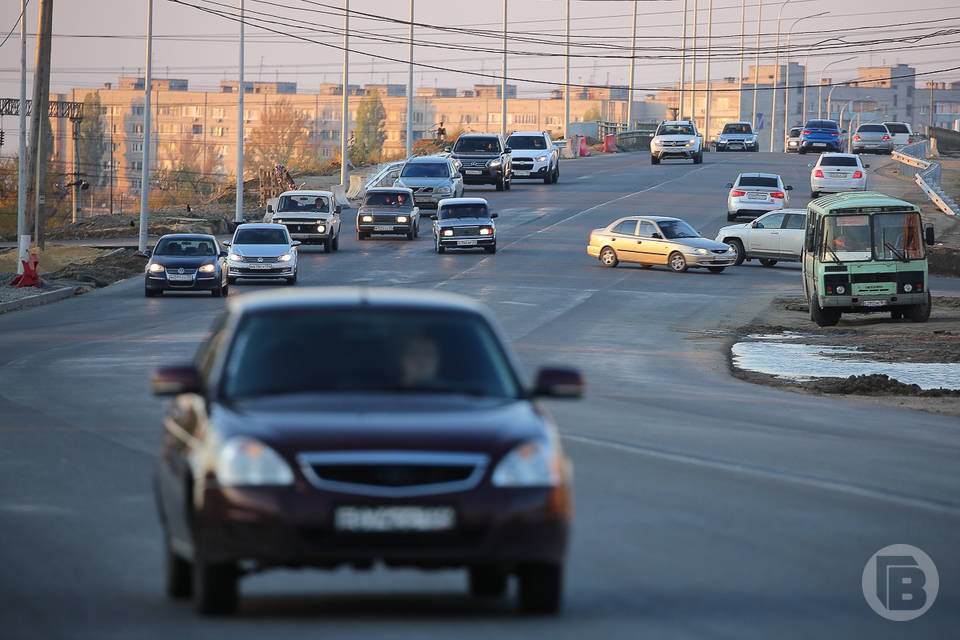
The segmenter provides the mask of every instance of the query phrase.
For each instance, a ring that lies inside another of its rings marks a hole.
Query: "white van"
[[[895,146],[900,146],[909,144],[915,141],[910,123],[900,122],[885,122],[881,124],[886,126],[890,133],[892,139]]]

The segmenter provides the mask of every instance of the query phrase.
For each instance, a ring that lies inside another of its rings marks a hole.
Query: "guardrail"
[[[893,152],[892,157],[903,166],[912,168],[914,175],[914,180],[932,202],[945,214],[955,216],[960,215],[960,208],[955,201],[944,192],[940,184],[941,178],[941,164],[926,159],[929,155],[929,140],[903,146],[898,150]]]

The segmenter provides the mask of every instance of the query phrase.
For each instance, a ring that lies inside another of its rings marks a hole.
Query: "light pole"
[[[704,143],[709,146],[710,134],[710,117],[711,95],[711,80],[710,76],[711,70],[712,42],[712,16],[713,0],[708,0],[707,49],[706,78],[706,98],[704,128]]]
[[[637,25],[638,10],[639,0],[634,0],[634,8],[632,30],[632,40],[631,55],[629,69],[629,81],[627,101],[627,130],[632,130],[633,114],[633,105],[634,85],[635,71],[636,49]]]
[[[680,76],[679,99],[679,107],[677,116],[677,120],[681,120],[685,117],[683,113],[685,102],[686,54],[688,0],[683,0],[682,21],[681,50],[681,65]]]
[[[238,104],[237,147],[237,163],[235,209],[235,223],[242,223],[244,219],[243,207],[244,185],[244,126],[245,122],[244,113],[245,86],[244,71],[245,29],[244,21],[245,17],[245,9],[244,0],[240,0],[240,24]]]
[[[566,23],[565,28],[565,77],[564,100],[564,139],[569,140],[570,108],[570,93],[571,89],[570,80],[570,49],[571,27],[571,0],[566,0],[565,9],[565,19]]]
[[[739,63],[738,90],[738,120],[743,118],[742,109],[743,76],[744,58],[745,32],[745,16],[746,0],[741,0],[740,50]]]
[[[414,74],[413,58],[414,54],[414,0],[410,0],[409,7],[409,52],[408,56],[409,60],[408,72],[407,97],[406,149],[406,155],[408,158],[412,156],[413,142],[413,126],[414,98],[413,94]]]
[[[791,37],[793,28],[800,22],[804,20],[822,16],[830,13],[826,11],[815,14],[802,17],[795,20],[788,30],[786,44],[786,66],[785,89],[784,128],[784,140],[790,127],[789,120],[790,114],[789,110],[790,100],[790,65]],[[804,68],[804,98],[806,89],[806,65]]]
[[[502,61],[501,96],[501,136],[505,141],[507,132],[507,32],[508,0],[503,0],[503,29],[502,40],[503,44]]]
[[[775,52],[775,61],[773,79],[772,102],[770,122],[770,152],[774,151],[776,135],[777,90],[778,77],[780,74],[779,56],[782,12],[790,0],[785,0],[781,5],[778,12],[777,23],[777,32]]]
[[[153,0],[147,0],[147,31],[145,83],[144,94],[143,142],[142,157],[140,213],[139,222],[138,251],[142,253],[146,252],[147,248],[149,205],[150,151],[151,137],[151,100],[152,78],[152,46]]]
[[[832,111],[832,96],[833,92],[839,85],[833,85],[828,93],[827,106],[827,119],[831,119]],[[845,85],[848,83],[842,83]]]
[[[693,25],[692,48],[691,75],[691,119],[695,127],[697,118],[696,110],[697,76],[697,55],[698,7],[698,0],[693,0]]]
[[[818,119],[822,119],[822,95],[823,77],[826,70],[834,64],[851,60],[854,56],[831,62],[824,66],[820,73],[818,84],[818,107],[817,111],[818,115]]]
[[[761,27],[762,9],[762,0],[758,0],[757,30],[756,43],[756,52],[754,72],[753,104],[752,115],[752,128],[755,133],[757,129],[757,96],[759,72],[760,50]]]
[[[349,80],[348,75],[349,65],[348,61],[349,41],[349,0],[344,0],[344,24],[343,47],[342,89],[341,140],[341,172],[340,185],[343,189],[345,194],[348,187],[349,170],[348,165],[348,140],[350,116],[349,107]]]
[[[18,121],[19,125],[19,140],[17,216],[18,251],[17,268],[17,274],[23,274],[23,260],[29,260],[30,238],[26,228],[27,186],[27,142],[26,119],[26,4],[27,0],[21,0],[20,37],[20,93]]]
[[[809,51],[804,58],[804,82],[802,98],[802,119],[801,126],[805,125],[807,113],[807,92],[808,84],[807,80],[809,65],[808,67],[809,59]]]

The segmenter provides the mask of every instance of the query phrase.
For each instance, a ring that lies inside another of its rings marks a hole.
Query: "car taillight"
[[[814,177],[821,178],[825,177],[821,169],[816,169],[814,173]]]
[[[770,194],[772,198],[783,199],[785,196],[784,192],[776,191]]]
[[[747,194],[745,193],[747,192],[740,190],[732,190],[731,192],[731,196],[736,197],[741,197]]]
[[[855,134],[854,136],[854,140],[860,140],[861,138],[862,137],[858,134]]]
[[[863,173],[859,170],[854,172],[853,177],[855,179],[859,179],[863,177]]]
[[[810,135],[810,130],[803,130],[801,135]]]
[[[890,136],[885,134],[882,138],[884,140],[889,140],[891,139]]]
[[[838,137],[839,135],[839,131],[830,131],[829,133],[831,136]]]

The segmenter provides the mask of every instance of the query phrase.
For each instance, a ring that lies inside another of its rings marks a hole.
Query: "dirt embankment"
[[[234,228],[233,209],[225,205],[214,204],[199,206],[188,212],[182,206],[174,210],[166,209],[151,212],[148,232],[151,237],[172,233],[202,233],[218,235],[232,233]],[[97,215],[47,232],[47,240],[83,240],[134,237],[139,234],[139,214],[125,215]],[[256,211],[251,210],[246,212],[247,217],[256,215]]]
[[[51,259],[39,265],[42,286],[38,288],[31,287],[21,288],[6,286],[16,274],[13,270],[7,271],[11,251],[2,255],[3,265],[0,269],[0,303],[20,299],[27,296],[64,288],[74,288],[78,294],[87,292],[96,288],[105,287],[135,275],[143,273],[148,258],[133,249],[100,250],[83,247],[57,247],[44,254]]]

